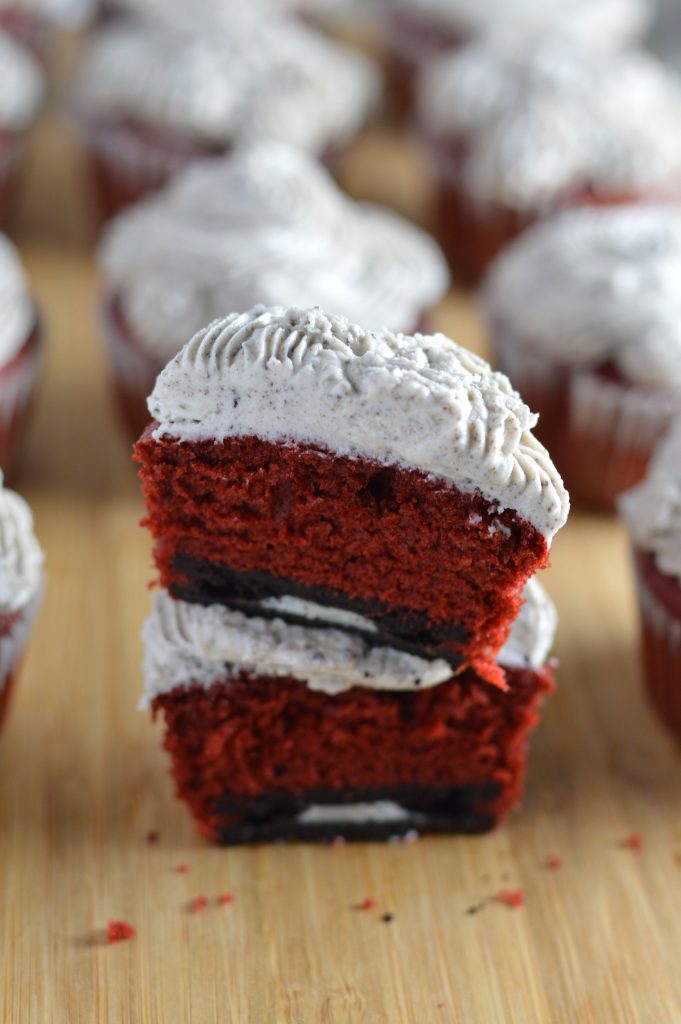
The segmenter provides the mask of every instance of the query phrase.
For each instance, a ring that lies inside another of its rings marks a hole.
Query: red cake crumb
[[[500,903],[512,909],[516,909],[522,907],[525,901],[525,894],[521,888],[516,890],[500,890],[495,894],[493,898],[495,902]]]
[[[190,869],[187,864],[182,863],[174,867],[174,871],[179,874],[185,874],[189,873]]]
[[[178,558],[201,564],[200,578],[205,576],[205,566],[226,566],[239,574],[265,570],[269,575],[307,587],[326,588],[358,600],[378,601],[387,611],[420,613],[433,625],[458,625],[468,632],[468,640],[452,646],[483,678],[503,686],[504,675],[493,660],[522,604],[522,588],[529,577],[549,562],[545,537],[510,510],[500,511],[478,494],[466,494],[415,469],[382,466],[368,459],[352,459],[306,445],[278,445],[253,437],[179,443],[173,438],[152,439],[150,427],[135,447],[149,516],[144,522],[152,532],[161,584],[175,596],[188,596],[198,581],[176,567]]]
[[[150,830],[146,835],[146,842],[151,845],[158,843],[160,837],[158,830]]]
[[[123,921],[110,920],[107,925],[107,942],[114,943],[131,939],[136,935],[136,929],[131,925]]]
[[[235,896],[231,893],[228,892],[220,894],[217,901],[220,905],[231,905],[235,900]]]
[[[206,909],[207,905],[207,899],[202,896],[198,896],[191,900],[189,906],[189,911],[192,913],[197,913],[201,912]]]
[[[644,844],[642,836],[637,833],[632,833],[624,840],[623,845],[630,850],[638,852],[638,851],[642,850]]]
[[[363,911],[375,909],[377,905],[376,900],[370,897],[367,897],[354,907],[354,909]]]
[[[553,688],[553,674],[548,668],[539,672],[517,669],[509,671],[510,688],[507,692],[483,683],[469,670],[431,689],[399,694],[356,688],[332,697],[310,689],[295,679],[250,676],[245,671],[209,688],[184,686],[156,698],[152,708],[166,718],[164,746],[171,756],[177,794],[190,806],[202,835],[219,840],[221,831],[241,823],[239,817],[219,807],[225,796],[248,799],[279,792],[295,794],[344,789],[368,790],[413,785],[426,790],[474,786],[497,794],[481,800],[476,813],[489,815],[490,826],[504,818],[522,794],[528,734],[535,725],[540,701]]]
[[[548,869],[553,870],[560,870],[563,866],[563,862],[561,858],[553,854],[548,854],[545,860],[545,864]]]

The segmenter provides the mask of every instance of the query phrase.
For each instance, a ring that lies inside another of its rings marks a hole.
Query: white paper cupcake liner
[[[21,611],[8,632],[0,636],[0,691],[3,690],[8,680],[17,670],[20,664],[33,628],[34,623],[42,601],[44,588],[44,580],[42,580],[38,589],[33,597]]]

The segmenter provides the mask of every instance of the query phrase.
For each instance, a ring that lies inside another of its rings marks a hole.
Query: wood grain
[[[49,591],[0,748],[0,1017],[5,1024],[129,1024],[401,1024],[518,1022],[522,1024],[658,1024],[681,1021],[681,825],[679,752],[652,716],[642,694],[637,655],[636,619],[626,540],[621,528],[608,519],[575,516],[556,542],[553,568],[544,578],[560,609],[560,686],[535,737],[525,806],[506,828],[488,837],[421,840],[413,845],[362,845],[333,849],[292,845],[229,850],[211,848],[196,839],[184,808],[174,801],[156,728],[135,708],[140,691],[140,626],[148,608],[149,545],[137,523],[142,511],[128,445],[114,421],[96,326],[96,280],[87,245],[92,235],[80,165],[52,115],[36,139],[15,227],[48,324],[50,352],[19,487],[32,502],[48,561]],[[438,323],[478,350],[484,346],[479,319],[469,300],[453,295],[439,311]],[[353,187],[375,193],[384,141],[374,136],[356,156],[351,169]],[[133,942],[102,946],[101,931],[110,917],[129,920],[139,931]],[[466,912],[501,888],[524,888],[526,905],[516,910],[488,902],[474,915]],[[186,903],[200,894],[210,899],[206,911],[191,915]],[[368,895],[378,900],[377,911],[356,911],[351,906]],[[645,840],[639,853],[622,845],[632,831]],[[403,196],[408,207],[414,168],[405,166]],[[544,867],[549,852],[564,859],[562,871]],[[210,903],[225,890],[236,896],[229,907]],[[154,846],[144,840],[152,828],[161,836]],[[383,910],[396,914],[389,925],[378,919]]]

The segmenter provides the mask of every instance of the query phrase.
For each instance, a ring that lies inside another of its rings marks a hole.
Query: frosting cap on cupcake
[[[502,333],[505,329],[522,343],[560,364],[577,368],[613,364],[627,381],[652,390],[681,392],[681,207],[634,205],[605,209],[582,209],[563,213],[528,230],[497,259],[488,276],[482,297],[489,317]]]
[[[107,231],[100,253],[109,291],[116,295],[135,339],[165,363],[195,332],[227,310],[248,310],[257,303],[306,306],[316,304],[373,328],[403,330],[416,327],[421,313],[442,298],[448,283],[446,264],[436,244],[427,235],[397,215],[378,206],[355,203],[341,192],[329,174],[312,158],[281,143],[257,143],[235,154],[191,166],[160,194],[122,214]]]
[[[173,136],[221,146],[257,139],[277,139],[319,154],[331,144],[343,143],[358,131],[377,100],[379,88],[377,73],[369,60],[311,30],[276,17],[262,18],[243,10],[227,27],[208,23],[199,28],[146,21],[125,22],[101,29],[91,38],[76,84],[76,105],[85,119],[134,120]]]
[[[7,364],[19,351],[28,338],[33,328],[36,317],[35,308],[17,250],[7,237],[0,233],[0,368]]]
[[[400,463],[448,480],[464,491],[477,491],[500,508],[514,509],[549,540],[567,519],[568,496],[548,454],[531,432],[537,420],[503,374],[493,372],[487,363],[441,334],[412,336],[369,331],[338,316],[327,315],[319,309],[255,308],[247,313],[230,315],[199,332],[161,372],[148,403],[151,415],[158,421],[154,437],[166,435],[188,440],[252,435],[274,441],[317,444],[340,454],[371,458],[382,464]]]
[[[563,0],[396,0],[397,6],[456,34],[510,37],[520,39],[540,33],[559,33],[580,43],[602,48],[621,46],[643,35],[654,17],[654,7],[650,0],[572,0],[568,3]]]
[[[563,197],[588,192],[616,198],[676,190],[681,176],[681,80],[652,57],[641,52],[601,54],[555,37],[520,45],[479,42],[431,63],[424,73],[421,91],[421,110],[427,130],[435,135],[463,140],[462,186],[475,202],[497,202],[516,210],[534,210],[554,204]]]
[[[44,82],[42,73],[36,60],[24,47],[17,43],[7,34],[0,30],[0,130],[12,133],[18,133],[27,129],[37,114],[44,96]]]
[[[679,418],[657,449],[644,480],[618,499],[618,508],[627,523],[635,545],[645,551],[652,553],[656,566],[663,574],[676,578],[681,586],[681,418]]]
[[[19,495],[3,487],[2,476],[0,472],[0,613],[9,613],[20,610],[34,598],[40,589],[42,582],[43,554],[34,533],[32,513],[27,503]]]

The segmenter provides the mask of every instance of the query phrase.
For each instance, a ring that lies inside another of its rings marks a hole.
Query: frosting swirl
[[[584,44],[605,48],[617,48],[643,36],[653,18],[654,10],[651,0],[573,0],[569,4],[546,0],[448,0],[397,0],[397,6],[443,29],[467,36],[512,36],[517,39],[549,32],[566,36]]]
[[[41,588],[43,555],[34,533],[32,513],[27,503],[19,495],[3,487],[0,474],[0,613],[11,613],[24,608],[36,595]]]
[[[618,509],[627,523],[634,542],[640,548],[651,553],[658,569],[664,574],[673,577],[681,584],[681,419],[678,419],[656,451],[645,479],[618,499]]]
[[[109,289],[117,296],[128,324],[139,343],[165,363],[203,326],[228,310],[248,310],[257,303],[306,306],[316,304],[371,327],[403,330],[415,327],[422,312],[440,299],[448,286],[448,271],[437,246],[428,236],[395,214],[374,205],[354,203],[339,190],[330,175],[309,156],[279,143],[258,143],[227,157],[192,165],[163,192],[120,216],[107,232],[99,253]]]
[[[543,208],[572,193],[589,190],[605,197],[677,190],[681,170],[681,136],[677,129],[681,113],[681,82],[652,57],[643,53],[601,54],[555,38],[513,46],[483,41],[435,61],[424,73],[421,94],[422,117],[431,134],[463,140],[465,150],[461,170],[461,184],[475,201],[500,203],[512,209],[534,210]]]
[[[608,209],[585,209],[566,212],[529,230],[498,258],[491,271],[484,289],[484,300],[490,321],[559,363],[575,367],[593,367],[610,362],[616,366],[624,378],[642,387],[664,391],[681,391],[681,210],[675,207],[633,206]]]
[[[6,236],[0,234],[0,368],[8,363],[18,352],[29,337],[35,321],[35,308],[20,261],[18,252]]]
[[[177,137],[223,146],[264,138],[284,140],[300,148],[320,153],[329,145],[343,143],[359,130],[378,97],[378,74],[368,59],[340,46],[309,29],[273,16],[265,19],[244,11],[226,27],[208,25],[201,30],[185,25],[146,21],[117,23],[94,33],[76,83],[76,103],[84,118],[135,120]]]
[[[327,315],[319,309],[256,308],[244,314],[233,314],[199,332],[161,372],[148,403],[151,414],[158,422],[155,436],[170,435],[184,440],[254,435],[272,440],[312,443],[349,456],[363,455],[384,464],[401,463],[451,481],[463,491],[477,491],[501,508],[513,508],[549,540],[567,518],[569,499],[550,457],[531,432],[537,420],[503,374],[493,372],[487,363],[442,335],[417,336],[368,331],[338,316]]]
[[[37,62],[28,51],[4,32],[0,30],[0,130],[12,133],[20,133],[28,128],[37,114],[44,96],[44,82],[42,73]]]
[[[148,706],[156,696],[183,685],[195,684],[208,687],[232,672],[246,671],[273,676],[291,676],[304,682],[308,687],[334,696],[355,686],[396,692],[430,688],[452,678],[452,668],[442,659],[431,661],[387,647],[373,646],[368,638],[336,628],[318,628],[288,624],[280,618],[270,619],[245,615],[218,605],[204,606],[172,599],[163,589],[154,593],[152,612],[143,629],[145,689],[142,706]],[[535,579],[526,586],[526,600],[498,660],[504,666],[538,668],[546,662],[552,643],[556,624],[556,611],[540,584]]]

